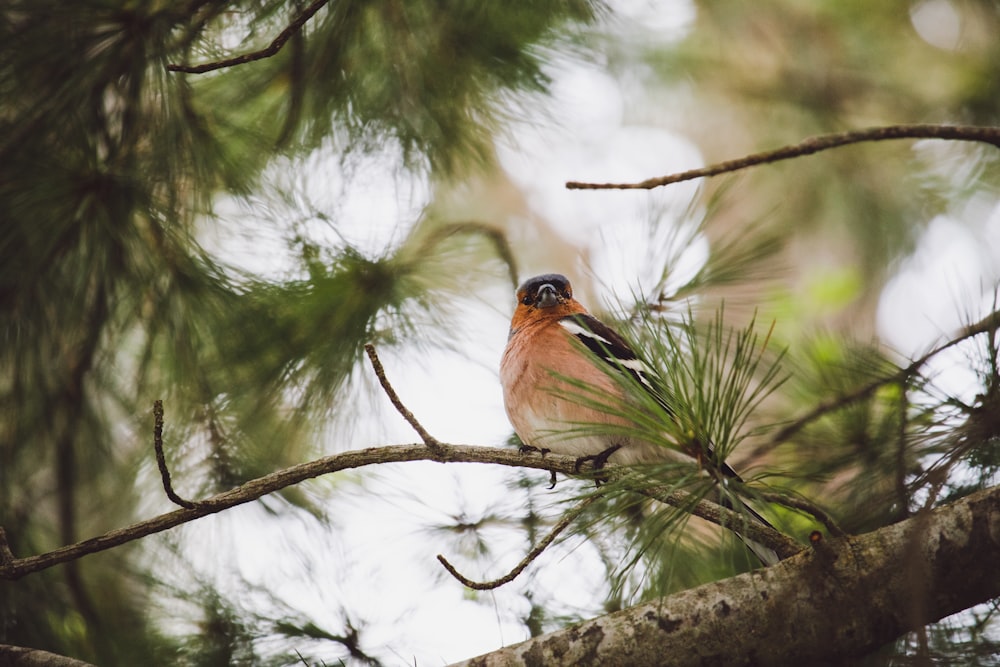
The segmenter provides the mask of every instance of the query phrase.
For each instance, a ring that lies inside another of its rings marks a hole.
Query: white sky
[[[475,600],[433,560],[441,552],[473,579],[504,575],[526,549],[501,530],[490,533],[499,560],[486,571],[476,571],[446,542],[427,535],[425,527],[464,512],[474,519],[493,506],[520,502],[505,484],[514,471],[486,466],[419,463],[373,469],[361,484],[333,477],[312,489],[337,487],[324,503],[334,523],[332,532],[306,521],[290,525],[256,504],[202,520],[183,529],[189,561],[267,615],[271,602],[242,590],[244,578],[335,633],[342,628],[342,608],[364,629],[365,648],[391,664],[436,665],[470,657],[527,638],[520,619],[528,610],[518,582]],[[700,166],[703,159],[692,143],[658,128],[625,125],[626,102],[618,83],[596,66],[563,62],[555,68],[555,98],[548,112],[558,128],[535,119],[515,128],[513,143],[500,147],[501,163],[525,193],[535,212],[566,238],[585,238],[591,269],[609,303],[655,281],[650,253],[666,242],[663,231],[688,206],[698,187],[691,183],[649,193],[573,192],[563,188],[565,180],[634,180]],[[448,442],[500,446],[511,431],[503,410],[497,370],[514,299],[500,285],[489,293],[494,305],[483,305],[455,333],[460,352],[381,351],[383,363],[401,398],[435,437]],[[879,334],[904,354],[918,353],[961,324],[965,312],[987,313],[983,295],[999,279],[1000,243],[983,243],[983,239],[1000,239],[1000,208],[988,201],[991,211],[978,233],[963,222],[941,217],[932,221],[917,250],[885,289],[879,311]],[[364,251],[376,252],[402,236],[405,223],[415,221],[430,195],[428,186],[377,156],[367,159],[352,181],[346,184],[336,164],[319,160],[281,166],[292,183],[306,178],[309,203],[330,216],[338,231],[314,222],[305,227],[317,240],[336,241],[339,234]],[[522,577],[541,600],[555,600],[561,609],[596,615],[605,592],[602,570],[589,546],[577,540],[542,557]],[[246,269],[280,274],[286,251],[277,237],[266,237],[267,224],[253,224],[253,210],[232,209],[233,228],[206,237],[205,244],[229,260],[239,254]],[[358,409],[371,414],[351,440],[330,443],[330,451],[418,440],[380,393]],[[680,38],[693,18],[693,8],[685,1],[661,2],[625,1],[621,30],[645,29]],[[685,258],[694,271],[708,253],[703,244]],[[560,500],[572,483],[562,482],[551,498]],[[650,211],[658,211],[664,225],[652,225]]]

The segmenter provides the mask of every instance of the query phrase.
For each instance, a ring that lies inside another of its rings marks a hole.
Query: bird
[[[717,461],[711,444],[673,447],[647,441],[628,432],[629,411],[613,408],[627,403],[630,384],[652,397],[669,417],[675,417],[675,410],[665,398],[663,381],[619,333],[589,313],[573,295],[572,284],[563,274],[549,273],[529,278],[516,290],[516,304],[500,366],[500,377],[506,414],[525,448],[577,457],[577,465],[588,459],[597,469],[609,462],[624,465],[644,464],[695,458],[722,483],[743,480],[725,461]],[[771,548],[739,535],[746,545],[766,566],[778,562],[780,556]],[[774,527],[756,511],[737,500],[739,509],[766,526]],[[581,399],[581,387],[588,387],[584,396],[606,396],[607,408],[594,400]],[[733,502],[726,493],[721,504],[733,510]],[[615,377],[616,372],[630,377],[626,383]]]

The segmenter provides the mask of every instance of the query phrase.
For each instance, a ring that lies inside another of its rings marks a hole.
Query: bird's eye
[[[532,303],[532,299],[530,295],[526,295],[521,298],[521,303],[525,305],[529,305]]]

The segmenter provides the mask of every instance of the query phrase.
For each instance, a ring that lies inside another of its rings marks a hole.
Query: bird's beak
[[[541,308],[546,308],[554,306],[559,303],[558,291],[550,284],[546,283],[539,288],[536,299],[536,307]]]

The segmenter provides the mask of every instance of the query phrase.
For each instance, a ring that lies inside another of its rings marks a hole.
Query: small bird
[[[500,376],[507,415],[521,441],[530,448],[591,460],[597,468],[609,461],[626,465],[684,459],[688,452],[626,435],[620,427],[628,425],[625,411],[594,405],[592,401],[573,400],[581,394],[578,385],[587,386],[597,396],[606,396],[610,407],[627,401],[625,384],[614,379],[613,372],[630,374],[642,391],[646,391],[673,417],[674,412],[659,389],[663,382],[618,333],[590,314],[574,297],[570,281],[561,274],[545,274],[528,279],[516,291],[517,304],[512,319],[507,343],[500,365]],[[711,466],[723,484],[727,478],[742,481],[726,462],[715,462],[710,444],[706,458],[692,452],[703,464]],[[780,559],[771,548],[740,536],[766,566]],[[741,508],[762,524],[771,524],[744,504]],[[732,503],[725,498],[723,504],[731,508]]]

